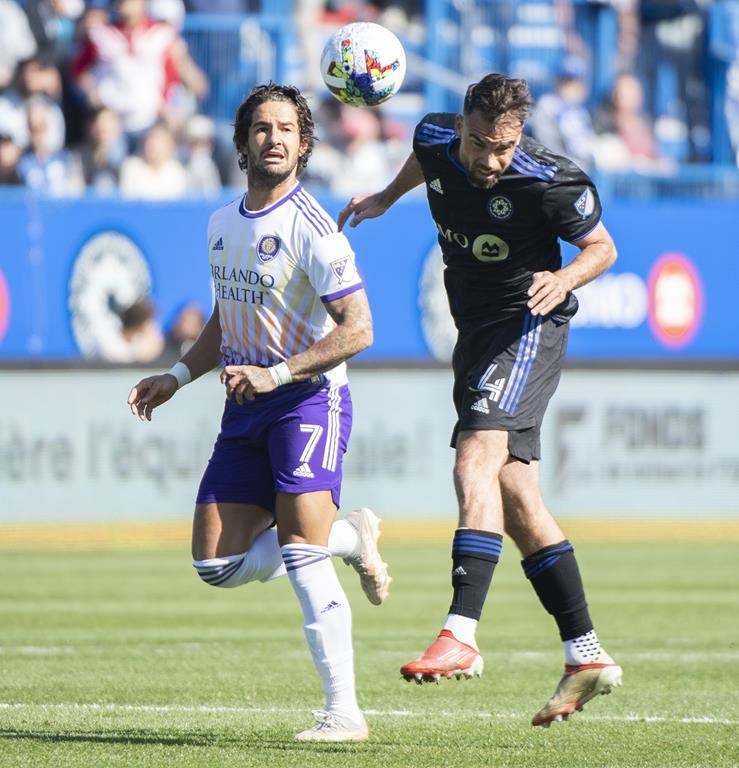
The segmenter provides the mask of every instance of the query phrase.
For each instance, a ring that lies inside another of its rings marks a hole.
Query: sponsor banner
[[[0,521],[154,520],[191,517],[198,484],[218,432],[225,394],[215,372],[180,390],[171,401],[155,411],[152,422],[141,422],[131,414],[125,400],[131,387],[146,373],[129,370],[91,371],[10,371],[0,374],[0,398],[15,405],[0,412]],[[343,509],[367,505],[400,515],[454,516],[456,508],[451,481],[453,453],[448,446],[453,420],[450,403],[450,374],[409,371],[398,375],[355,371],[351,382],[356,417],[344,468]]]
[[[601,514],[608,516],[635,515],[642,517],[675,514],[702,517],[739,514],[739,414],[734,406],[739,390],[739,373],[686,371],[664,372],[626,371],[591,372],[567,370],[548,411],[543,436],[542,482],[549,506],[563,516]]]
[[[150,292],[163,325],[167,326],[184,303],[195,302],[209,313],[215,290],[224,290],[217,276],[209,273],[206,233],[208,217],[223,201],[185,201],[163,204],[83,198],[73,201],[35,198],[7,193],[0,208],[0,358],[75,359],[93,355],[120,326],[120,310],[140,294]],[[735,307],[734,288],[739,282],[739,260],[732,257],[736,212],[734,202],[638,201],[607,204],[604,221],[618,246],[619,259],[609,272],[577,291],[581,309],[573,320],[568,354],[571,360],[659,360],[663,361],[739,359],[739,335],[725,331]],[[435,227],[423,199],[410,195],[382,216],[347,231],[372,304],[376,343],[360,357],[366,361],[403,360],[418,362],[449,359],[455,336],[443,287],[443,265],[437,240],[453,242],[493,270],[509,257],[509,244],[495,233],[495,223],[514,215],[510,199],[493,189],[489,202],[491,232],[474,237],[463,231]],[[271,270],[284,253],[278,238],[269,234],[256,245],[259,268],[241,289],[243,297],[269,301]],[[352,262],[338,261],[331,265],[339,280],[351,277]],[[334,215],[344,206],[345,201],[323,197],[320,202]],[[563,248],[566,262],[578,251],[565,243]],[[585,211],[590,204],[587,195],[579,201]]]
[[[209,457],[219,425],[224,392],[215,373],[188,385],[144,424],[131,415],[125,402],[129,389],[141,375],[135,371],[14,371],[0,375],[0,399],[14,405],[0,412],[0,523],[190,519],[199,479]],[[547,505],[560,517],[739,517],[739,417],[734,406],[739,388],[739,373],[612,371],[567,371],[546,416],[543,434],[542,487]],[[452,486],[453,452],[448,445],[454,418],[451,402],[451,376],[447,370],[352,370],[350,376],[356,418],[344,467],[343,510],[366,505],[391,518],[455,518],[457,509]]]

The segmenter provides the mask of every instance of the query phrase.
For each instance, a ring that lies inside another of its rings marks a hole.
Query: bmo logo
[[[658,340],[666,346],[675,348],[685,346],[695,335],[703,318],[703,287],[698,273],[692,262],[683,254],[676,252],[669,252],[659,258],[652,268],[648,277],[649,311],[649,321],[652,331]]]
[[[4,337],[8,326],[10,313],[10,301],[9,292],[5,278],[1,270],[0,273],[0,342]]]

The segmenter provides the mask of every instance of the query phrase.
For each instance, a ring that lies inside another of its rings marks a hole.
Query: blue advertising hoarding
[[[183,303],[194,300],[208,313],[212,305],[205,232],[210,212],[230,199],[149,203],[96,198],[57,200],[6,192],[0,199],[0,360],[75,360],[93,355],[95,333],[110,326],[115,310],[143,290],[150,292],[165,327]],[[728,329],[739,272],[735,231],[735,202],[663,201],[632,201],[606,204],[604,219],[616,242],[620,257],[612,270],[578,292],[582,308],[574,320],[569,349],[569,360],[739,360],[739,337]],[[347,231],[366,282],[375,321],[375,344],[361,356],[366,361],[407,361],[421,363],[448,357],[454,335],[444,299],[436,232],[422,196],[400,202],[380,218]],[[346,201],[319,197],[329,213],[336,214]],[[566,259],[574,255],[574,248],[564,245]]]

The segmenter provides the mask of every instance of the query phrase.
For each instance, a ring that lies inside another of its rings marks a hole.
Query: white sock
[[[357,530],[344,519],[341,519],[334,522],[329,533],[328,546],[332,556],[344,558],[357,554],[359,539]]]
[[[258,535],[249,551],[241,554],[199,561],[193,561],[193,565],[207,582],[209,573],[212,578],[219,581],[218,587],[234,587],[254,581],[266,582],[285,575],[286,571],[281,554],[276,527],[270,527]],[[328,547],[332,556],[344,558],[356,554],[359,542],[357,530],[343,519],[334,522],[329,534]],[[231,574],[224,580],[219,580],[220,573],[226,574],[229,570]],[[235,568],[231,566],[244,559]]]
[[[564,649],[565,663],[571,665],[581,665],[595,662],[598,658],[601,651],[601,647],[594,629],[576,638],[570,640],[564,641]]]
[[[250,563],[250,567],[253,573],[253,580],[258,580],[262,582],[266,582],[284,575],[286,571],[281,556],[277,536],[277,530],[274,526],[262,532],[255,540],[251,548],[247,553],[247,559]]]
[[[470,646],[477,650],[478,648],[476,641],[476,631],[478,624],[477,620],[467,617],[455,614],[449,614],[444,624],[443,628],[451,632],[457,640]]]
[[[245,553],[201,560],[193,560],[193,565],[206,583],[216,586],[232,588],[254,581],[265,582],[283,575],[286,573],[277,541],[277,531],[273,527],[262,532],[255,540],[251,548]]]
[[[362,722],[362,715],[357,704],[353,663],[352,631],[352,617],[349,603],[337,577],[328,548],[309,544],[288,544],[281,547],[282,556],[292,585],[302,608],[304,619],[304,632],[316,667],[322,679],[326,698],[326,710],[356,722]]]

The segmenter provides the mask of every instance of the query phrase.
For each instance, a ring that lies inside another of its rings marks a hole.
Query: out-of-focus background
[[[306,0],[0,0],[0,765],[22,768],[264,766],[399,768],[480,767],[736,768],[739,494],[739,340],[734,321],[739,273],[739,0],[423,0],[401,3]],[[556,629],[522,576],[515,547],[507,540],[479,631],[487,672],[482,680],[418,688],[399,680],[399,666],[422,651],[443,619],[449,599],[449,547],[456,521],[448,442],[453,422],[449,357],[454,338],[443,292],[437,236],[422,193],[410,194],[383,217],[348,232],[366,281],[375,321],[375,345],[350,364],[356,423],[346,460],[341,512],[366,504],[384,518],[380,545],[393,577],[391,596],[379,610],[364,600],[353,570],[336,565],[352,606],[358,696],[373,734],[367,745],[290,746],[322,695],[300,629],[299,608],[286,578],[237,590],[213,590],[190,568],[188,538],[194,495],[218,429],[224,394],[215,372],[187,386],[146,425],[133,418],[124,401],[140,376],[168,368],[192,342],[213,307],[205,236],[209,214],[244,190],[231,143],[233,111],[251,86],[271,79],[298,84],[310,98],[320,139],[303,181],[334,216],[352,195],[380,189],[407,157],[414,123],[429,110],[458,110],[467,85],[492,69],[527,78],[538,101],[528,129],[545,144],[572,157],[596,178],[620,257],[614,269],[578,293],[582,308],[573,323],[568,363],[544,423],[542,481],[545,498],[576,547],[598,636],[624,669],[624,688],[593,701],[573,721],[542,732],[528,725],[562,673]],[[408,76],[400,93],[376,111],[343,107],[324,90],[318,64],[323,43],[338,26],[354,20],[375,20],[397,32],[408,53]]]
[[[739,257],[735,234],[739,207],[739,0],[432,0],[398,3],[230,0],[0,0],[0,525],[8,538],[22,526],[50,523],[188,521],[198,480],[217,432],[223,392],[214,375],[192,384],[144,426],[125,407],[127,391],[143,372],[170,366],[192,342],[213,307],[205,239],[209,213],[244,191],[231,140],[234,110],[252,86],[270,79],[299,85],[310,99],[319,141],[302,182],[334,216],[352,195],[379,190],[409,154],[413,126],[427,111],[458,111],[467,85],[491,70],[527,78],[537,101],[527,130],[546,145],[571,157],[595,177],[620,257],[613,270],[578,292],[582,308],[573,323],[567,369],[544,424],[543,486],[549,506],[562,517],[736,519],[739,515],[739,338],[733,324]],[[376,325],[375,345],[354,362],[355,431],[346,463],[344,505],[370,504],[387,517],[455,517],[448,438],[453,421],[448,363],[454,336],[443,291],[436,232],[420,193],[407,196],[384,217],[349,232],[366,280]],[[393,29],[408,51],[408,74],[400,94],[376,110],[348,108],[329,96],[320,78],[319,59],[324,42],[339,25],[369,19]]]

